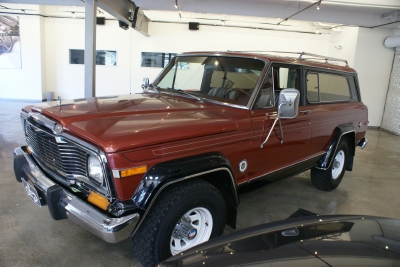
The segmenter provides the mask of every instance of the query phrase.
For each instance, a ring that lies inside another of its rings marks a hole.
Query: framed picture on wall
[[[0,68],[5,69],[21,69],[22,65],[21,60],[21,49],[20,38],[19,17],[17,16],[0,15]]]

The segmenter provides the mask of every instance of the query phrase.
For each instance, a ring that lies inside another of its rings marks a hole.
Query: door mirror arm
[[[282,145],[283,141],[283,132],[281,123],[281,119],[291,119],[295,118],[298,114],[299,100],[300,92],[296,89],[283,89],[279,95],[278,108],[278,112],[277,116],[270,116],[269,118],[274,120],[270,130],[266,138],[259,147],[262,149],[269,138],[275,126],[277,121],[279,121],[280,133],[280,141]]]

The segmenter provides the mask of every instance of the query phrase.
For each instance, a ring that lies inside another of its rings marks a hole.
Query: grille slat
[[[29,124],[27,125],[27,140],[32,149],[34,156],[41,161],[48,167],[58,170],[59,173],[80,175],[87,176],[86,169],[87,169],[86,162],[86,152],[82,149],[70,143],[57,143],[54,136]]]

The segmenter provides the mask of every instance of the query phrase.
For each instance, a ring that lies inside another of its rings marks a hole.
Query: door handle
[[[308,115],[312,113],[312,111],[310,110],[303,110],[305,111],[300,111],[299,114],[304,115]]]

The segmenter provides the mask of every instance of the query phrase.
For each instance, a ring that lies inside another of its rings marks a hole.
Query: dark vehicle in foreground
[[[28,196],[39,206],[47,205],[53,220],[69,219],[106,241],[114,243],[131,237],[136,256],[146,266],[153,266],[163,260],[222,234],[225,223],[235,229],[237,209],[239,205],[239,193],[259,183],[269,183],[311,169],[311,181],[317,188],[327,191],[335,189],[341,181],[346,170],[351,171],[357,146],[365,147],[367,141],[364,137],[368,122],[367,108],[362,102],[356,73],[345,61],[303,53],[294,58],[258,54],[226,52],[200,52],[182,54],[173,59],[152,84],[144,82],[143,93],[111,97],[98,97],[68,101],[63,100],[24,107],[21,113],[21,119],[28,145],[14,149],[14,169],[17,180],[23,183]],[[332,64],[327,61],[345,63],[346,67]]]
[[[216,238],[173,257],[161,263],[159,267],[198,266],[322,266],[400,266],[400,220],[370,216],[338,215],[331,215],[319,216],[315,215],[297,218],[293,218],[264,224],[241,230]]]

